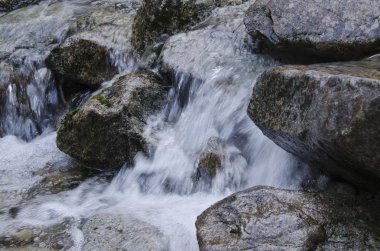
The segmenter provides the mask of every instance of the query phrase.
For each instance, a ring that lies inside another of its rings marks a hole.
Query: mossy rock
[[[104,46],[90,40],[78,38],[78,39],[73,38],[68,40],[63,44],[52,51],[46,60],[47,66],[56,74],[62,77],[65,81],[91,87],[95,87],[104,82],[111,79],[117,72],[117,69],[110,64],[108,57],[108,49]]]
[[[196,4],[190,1],[170,0],[161,0],[157,1],[153,0],[145,0],[138,11],[133,24],[132,43],[139,54],[144,53],[145,48],[153,44],[158,37],[163,34],[172,35],[180,31],[186,30],[192,25],[199,21],[207,14],[210,9],[206,4]]]
[[[84,164],[88,166],[103,169],[120,167],[125,162],[132,163],[134,157],[137,152],[146,150],[146,143],[142,135],[145,126],[149,117],[161,109],[166,98],[166,91],[159,78],[151,72],[143,71],[120,77],[111,87],[109,87],[93,97],[79,109],[72,112],[68,113],[62,122],[57,134],[57,146],[64,152],[77,159]]]

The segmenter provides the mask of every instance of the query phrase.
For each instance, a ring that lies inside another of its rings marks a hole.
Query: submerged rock
[[[124,250],[137,251],[141,250],[160,251],[169,250],[169,243],[165,236],[161,233],[159,229],[143,221],[121,215],[105,214],[98,214],[89,218],[85,223],[82,229],[84,237],[84,242],[83,251],[108,250]]]
[[[291,54],[292,58],[302,58],[308,61],[315,61],[360,59],[376,52],[380,50],[380,6],[377,0],[331,0],[322,2],[319,0],[306,1],[302,0],[285,0],[281,1],[267,0],[257,0],[248,10],[245,17],[245,24],[248,32],[256,41],[258,45],[258,49],[273,54],[278,54],[282,56]]]
[[[259,79],[255,87],[248,110],[248,114],[265,135],[287,151],[294,154],[314,166],[333,176],[344,179],[354,184],[371,189],[379,189],[380,176],[380,59],[375,59],[355,62],[323,64],[304,66],[289,65],[283,66],[266,71]]]
[[[279,250],[283,249],[290,250],[376,250],[380,248],[380,229],[378,225],[379,218],[380,200],[369,197],[359,197],[333,194],[313,193],[283,190],[266,187],[256,187],[235,194],[217,203],[209,208],[199,216],[196,222],[198,242],[201,250]]]
[[[64,222],[46,227],[25,227],[8,229],[8,232],[0,234],[0,247],[8,247],[2,250],[16,251],[33,250],[67,250],[71,248],[74,243],[73,239],[71,235],[71,230],[73,223],[69,220],[65,220]]]
[[[221,139],[215,137],[211,137],[207,143],[207,145],[203,151],[201,153],[198,160],[197,170],[197,174],[195,178],[197,180],[201,178],[212,178],[216,176],[217,171],[221,169],[222,167],[222,161],[225,156]]]
[[[100,93],[89,100],[83,107],[68,113],[62,122],[57,134],[57,146],[64,152],[77,159],[87,165],[92,167],[103,168],[112,168],[121,166],[125,162],[132,162],[136,153],[145,149],[145,142],[142,134],[148,118],[162,108],[166,97],[166,92],[159,78],[152,73],[148,72],[138,72],[130,75],[121,76],[110,88],[105,89]]]
[[[40,0],[1,0],[0,3],[0,12],[5,11],[3,12],[7,12],[20,8],[33,4],[40,2]]]

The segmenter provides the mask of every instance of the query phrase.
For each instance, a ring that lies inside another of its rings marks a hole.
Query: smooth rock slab
[[[89,218],[84,225],[82,230],[84,235],[85,243],[83,247],[83,251],[123,250],[134,251],[146,250],[149,251],[162,251],[169,250],[169,242],[159,229],[143,221],[121,215],[103,214],[99,214]]]
[[[163,107],[166,96],[166,91],[159,78],[152,73],[144,71],[120,77],[110,88],[106,88],[100,93],[92,98],[79,109],[69,112],[62,122],[57,135],[57,145],[60,150],[77,159],[84,164],[89,166],[103,169],[119,167],[125,162],[132,163],[134,157],[137,152],[146,150],[146,145],[143,136],[143,131],[149,117],[159,111]]]
[[[278,54],[285,57],[290,54],[292,58],[302,58],[307,61],[315,61],[360,59],[380,51],[380,3],[376,0],[328,0],[324,1],[320,0],[284,0],[280,1],[270,0],[258,0],[248,9],[244,20],[247,31],[256,40],[259,50],[263,50],[272,54]]]
[[[307,66],[293,65],[283,66],[266,71],[258,80],[254,90],[247,113],[264,134],[285,150],[296,155],[306,162],[321,169],[325,172],[338,178],[343,179],[362,187],[378,190],[380,182],[380,71],[380,59],[373,58],[372,60],[353,62],[312,65]]]
[[[276,189],[267,187],[256,187],[235,194],[217,203],[209,208],[198,217],[196,224],[198,241],[201,250],[330,250],[376,250],[380,248],[380,230],[378,225],[379,215],[379,199],[341,195],[311,193]]]

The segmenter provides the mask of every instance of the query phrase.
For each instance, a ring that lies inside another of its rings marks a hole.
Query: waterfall
[[[95,2],[90,0],[82,1],[72,0],[63,2],[47,1],[12,12],[0,17],[0,124],[0,136],[9,135],[15,135],[25,140],[30,141],[44,131],[54,129],[58,119],[66,109],[67,101],[63,96],[60,84],[55,78],[51,70],[46,68],[45,61],[51,51],[58,46],[69,36],[78,29],[75,18],[90,12],[100,6],[115,5],[116,3],[104,1]],[[111,65],[115,67],[118,73],[125,72],[131,72],[135,67],[135,60],[131,55],[130,45],[127,45],[125,34],[115,34],[114,30],[107,30],[106,34],[101,34],[97,37],[93,34],[84,34],[90,39],[96,39],[100,44],[105,44],[109,47],[108,56]]]
[[[294,158],[265,137],[249,118],[246,112],[253,87],[259,75],[266,69],[279,64],[270,59],[252,54],[246,46],[244,38],[241,34],[245,34],[242,24],[242,10],[238,10],[239,18],[232,14],[228,18],[234,20],[233,24],[201,31],[199,37],[205,41],[206,47],[195,45],[196,49],[187,52],[202,58],[197,61],[186,57],[182,59],[185,66],[196,69],[198,74],[190,74],[184,69],[175,69],[172,78],[172,87],[168,93],[168,104],[157,114],[151,117],[144,133],[146,139],[150,144],[149,155],[137,154],[133,165],[123,167],[110,184],[98,177],[88,179],[75,189],[55,194],[38,196],[30,201],[19,211],[14,219],[0,214],[0,234],[12,226],[47,226],[61,223],[68,219],[74,222],[70,231],[74,244],[73,250],[79,250],[83,244],[83,236],[80,230],[82,220],[98,213],[124,214],[156,226],[168,240],[170,250],[198,250],[194,224],[197,216],[215,202],[234,192],[257,185],[267,185],[281,188],[298,189],[307,174],[307,170],[303,169]],[[32,85],[26,85],[24,92],[33,115],[20,119],[18,107],[14,105],[18,97],[17,91],[12,84],[7,87],[6,110],[1,116],[3,123],[8,124],[5,134],[14,134],[30,139],[30,143],[25,143],[10,135],[0,139],[0,149],[11,148],[24,154],[9,157],[1,156],[0,163],[7,163],[11,161],[21,170],[25,170],[22,179],[31,179],[33,170],[38,166],[50,162],[70,163],[71,159],[60,152],[55,146],[55,133],[46,131],[40,136],[32,140],[41,129],[35,124],[36,119],[42,122],[49,118],[48,107],[55,107],[59,105],[59,91],[54,86],[50,71],[42,66],[33,69]],[[195,179],[199,157],[211,138],[217,139],[223,152],[221,167],[211,179]],[[119,72],[131,66],[130,60],[120,59],[118,52],[110,56],[120,67]],[[12,188],[17,194],[31,184],[22,184]],[[215,37],[220,46],[209,44],[208,35]],[[6,172],[0,168],[1,172],[5,175],[1,180],[8,187]],[[42,144],[48,144],[48,148],[41,147],[36,153],[34,149]],[[187,62],[199,62],[194,65]]]

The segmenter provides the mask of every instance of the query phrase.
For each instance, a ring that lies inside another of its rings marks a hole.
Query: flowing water
[[[64,99],[59,84],[55,80],[50,69],[46,68],[45,60],[51,51],[62,43],[71,33],[97,41],[108,46],[109,52],[109,61],[120,72],[130,71],[134,68],[130,53],[130,47],[128,38],[130,37],[128,26],[130,22],[127,15],[133,15],[137,6],[133,1],[98,1],[88,0],[84,1],[70,0],[68,1],[45,1],[40,4],[20,9],[0,17],[0,98],[2,89],[6,89],[0,112],[0,135],[15,135],[27,140],[31,140],[48,128],[55,125],[57,117],[64,108]],[[107,11],[109,7],[119,8],[126,13],[124,21],[115,22]],[[85,14],[98,21],[88,27],[79,27],[80,22],[76,21]],[[129,7],[117,7],[120,3],[129,5]],[[118,32],[126,29],[128,32]],[[113,24],[107,26],[107,22]]]
[[[38,196],[25,202],[15,218],[0,214],[0,234],[10,228],[26,226],[48,226],[70,219],[74,222],[70,231],[74,244],[73,250],[80,250],[84,241],[83,233],[79,230],[82,219],[101,213],[124,214],[148,223],[158,228],[165,237],[171,250],[198,250],[194,224],[197,216],[215,202],[236,191],[257,185],[266,185],[283,188],[297,189],[308,174],[306,169],[300,167],[298,161],[268,140],[248,117],[246,111],[255,81],[262,71],[279,63],[267,58],[251,54],[247,42],[238,30],[242,30],[241,9],[232,14],[234,22],[229,19],[220,25],[210,25],[215,19],[211,18],[195,32],[198,43],[204,39],[199,45],[190,40],[191,47],[181,53],[188,53],[184,67],[178,67],[173,76],[173,86],[168,95],[168,104],[162,111],[151,118],[145,130],[145,136],[152,146],[149,156],[138,154],[133,166],[124,166],[110,184],[96,177],[89,179],[76,188],[53,195]],[[16,204],[24,199],[22,191],[33,186],[37,181],[32,172],[48,162],[59,165],[69,164],[71,159],[59,151],[55,145],[55,132],[46,132],[27,144],[11,135],[0,139],[0,151],[3,153],[0,158],[1,170],[0,189],[14,199]],[[222,167],[212,180],[194,180],[198,158],[210,138],[218,138],[222,144],[223,150]],[[186,44],[185,40],[191,38],[191,34],[186,35],[180,34],[175,38]],[[207,36],[211,36],[216,43],[211,43]],[[22,180],[29,181],[22,184],[17,184]]]

